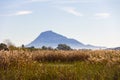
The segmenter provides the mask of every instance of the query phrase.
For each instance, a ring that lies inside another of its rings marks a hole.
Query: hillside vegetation
[[[95,51],[89,50],[71,50],[67,51],[59,50],[45,50],[33,49],[35,50],[27,49],[15,49],[17,50],[1,51],[0,52],[0,80],[120,80],[120,51],[110,50],[93,50]]]

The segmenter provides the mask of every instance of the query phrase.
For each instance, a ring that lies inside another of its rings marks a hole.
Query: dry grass
[[[66,51],[48,50],[36,50],[32,51],[25,49],[27,50],[18,49],[20,50],[8,51],[0,51],[0,80],[120,80],[120,51],[108,50],[98,50],[92,51],[92,50]]]
[[[97,51],[92,51],[89,53],[90,59],[89,57],[89,61],[98,62],[102,62],[115,63],[120,63],[120,51],[115,50],[117,51],[113,50],[95,50]]]
[[[24,62],[34,61],[43,62],[67,62],[82,61],[98,62],[109,62],[120,63],[120,51],[108,50],[94,50],[96,51],[89,50],[69,51],[65,51],[49,50],[41,50],[31,51],[33,52],[26,50],[15,50],[13,51],[0,51],[0,65],[5,64],[9,64],[15,62],[19,63],[19,62],[23,61]]]
[[[90,56],[85,53],[77,51],[38,51],[34,53],[33,56],[33,60],[41,62],[41,61],[54,62],[70,62],[79,61],[83,61],[88,60],[89,57]]]

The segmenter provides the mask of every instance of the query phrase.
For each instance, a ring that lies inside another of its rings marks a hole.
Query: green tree
[[[25,48],[24,44],[23,43],[21,47],[24,48]]]
[[[3,43],[0,43],[0,50],[9,50],[7,47],[7,45]]]
[[[42,46],[43,51],[44,50],[47,50],[47,47],[46,46]]]
[[[42,48],[40,49],[45,50],[55,50],[51,47],[42,46]]]
[[[57,49],[60,50],[72,50],[71,47],[65,44],[58,44]]]
[[[48,50],[55,50],[51,47],[47,47]]]

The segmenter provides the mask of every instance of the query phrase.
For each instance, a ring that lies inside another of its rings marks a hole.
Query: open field
[[[0,80],[120,80],[120,51],[110,50],[93,50],[95,51],[89,50],[83,50],[75,51],[77,50],[69,51],[51,50],[33,50],[21,49],[17,49],[19,50],[1,51],[0,52]]]

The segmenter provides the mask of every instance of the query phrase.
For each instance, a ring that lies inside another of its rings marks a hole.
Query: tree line
[[[57,44],[59,45],[55,48],[44,46],[43,46],[39,49],[46,50],[72,50],[72,49],[69,45],[65,44]],[[13,45],[9,45],[8,47],[8,45],[4,43],[0,43],[0,50],[4,50],[7,51],[16,49],[18,48]],[[23,44],[21,47],[23,49],[27,48],[25,49],[31,49],[29,50],[37,49],[33,46],[29,47],[25,47]]]

